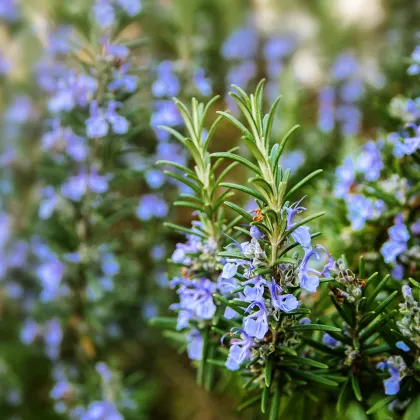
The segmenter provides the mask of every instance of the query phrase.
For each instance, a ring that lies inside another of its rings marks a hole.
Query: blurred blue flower
[[[128,16],[132,17],[136,15],[141,12],[142,8],[142,4],[141,0],[116,0],[116,2],[125,12]]]
[[[247,27],[237,29],[235,32],[234,32],[227,38],[222,46],[221,54],[224,58],[230,60],[244,60],[252,58],[256,55],[258,47],[258,41],[256,32],[253,28]]]
[[[408,246],[407,243],[411,236],[404,222],[403,216],[404,215],[400,214],[396,216],[394,225],[388,229],[390,239],[381,247],[381,253],[386,263],[391,263],[395,262],[397,257],[401,254],[406,251]]]
[[[340,55],[333,64],[331,72],[334,79],[339,80],[347,79],[353,76],[357,72],[359,67],[358,62],[355,56],[351,52],[347,52]]]
[[[200,333],[196,329],[192,329],[189,333],[187,337],[188,346],[187,349],[188,355],[191,360],[201,360],[202,358],[203,339]]]
[[[110,402],[106,401],[95,401],[90,404],[85,412],[79,420],[124,420],[124,417],[120,414],[115,405]]]
[[[168,207],[165,201],[161,198],[156,195],[150,194],[146,194],[141,197],[136,213],[138,218],[144,221],[150,220],[154,217],[158,218],[162,218],[166,216],[168,212]]]
[[[154,82],[152,86],[152,92],[154,96],[159,98],[166,97],[172,97],[178,95],[181,87],[178,77],[174,74],[174,65],[172,61],[166,60],[160,63],[157,68],[157,78]]]
[[[344,198],[349,192],[354,182],[356,177],[353,159],[350,157],[346,157],[343,163],[343,165],[338,167],[335,172],[336,176],[336,182],[334,186],[334,195],[338,198]]]
[[[326,86],[322,89],[319,94],[319,105],[318,126],[321,131],[325,133],[329,133],[333,131],[335,124],[335,92],[334,88]]]
[[[109,0],[96,0],[96,1],[93,7],[93,11],[95,16],[96,22],[103,28],[107,28],[112,26],[115,22],[115,13],[114,9]]]

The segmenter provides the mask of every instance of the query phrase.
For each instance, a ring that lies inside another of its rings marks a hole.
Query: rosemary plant
[[[193,210],[198,219],[192,222],[192,228],[187,228],[171,223],[165,223],[168,227],[185,234],[187,238],[186,242],[178,244],[170,262],[179,267],[179,275],[172,279],[171,284],[177,291],[180,302],[171,306],[178,314],[176,329],[183,332],[177,335],[170,333],[172,337],[186,340],[189,358],[198,362],[197,382],[210,389],[214,370],[211,364],[206,363],[208,357],[214,358],[218,342],[217,337],[211,330],[211,325],[216,325],[220,316],[220,305],[214,300],[213,295],[222,285],[220,281],[220,259],[218,252],[226,243],[227,238],[223,233],[231,231],[231,226],[239,220],[241,216],[228,225],[223,215],[223,202],[234,193],[227,191],[218,196],[220,184],[237,163],[230,164],[219,175],[215,172],[222,162],[221,158],[212,163],[208,148],[217,125],[221,117],[215,120],[207,133],[204,129],[205,119],[211,107],[217,99],[217,96],[205,105],[193,98],[190,110],[178,100],[174,100],[182,116],[187,131],[188,137],[167,126],[161,127],[174,136],[190,153],[194,162],[194,171],[178,163],[165,160],[157,161],[159,165],[172,166],[175,170],[164,170],[165,174],[179,181],[191,189],[191,193],[182,193],[179,200],[174,202],[175,206],[185,207]],[[153,323],[165,326],[171,325],[173,321],[155,317]]]

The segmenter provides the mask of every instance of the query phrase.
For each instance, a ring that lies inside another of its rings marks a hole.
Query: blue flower
[[[291,55],[296,47],[296,42],[294,38],[290,36],[276,36],[269,39],[265,44],[263,50],[264,55],[265,59],[269,61],[276,60],[281,60]]]
[[[362,118],[362,114],[359,108],[354,105],[345,104],[337,107],[336,114],[337,120],[341,123],[340,128],[343,136],[350,136],[355,135],[359,132]]]
[[[93,6],[93,10],[97,23],[103,28],[107,28],[112,26],[115,22],[115,12],[113,7],[108,0],[97,0],[96,4]]]
[[[156,189],[160,188],[164,184],[165,178],[163,172],[160,170],[150,170],[145,173],[145,175],[146,181],[150,188]]]
[[[119,263],[114,254],[110,253],[106,253],[102,255],[101,256],[101,269],[104,275],[111,277],[112,277],[118,274],[120,270],[120,266]]]
[[[187,337],[188,345],[187,349],[188,355],[191,360],[202,360],[203,339],[200,333],[195,329],[193,329],[188,335]]]
[[[404,266],[400,264],[396,264],[393,269],[391,274],[394,279],[397,280],[402,280],[404,276]]]
[[[33,318],[29,318],[24,321],[24,324],[20,332],[20,339],[23,343],[27,345],[33,343],[35,339],[38,335],[40,330],[38,325],[35,320],[31,319]]]
[[[413,62],[409,67],[407,71],[408,74],[411,75],[416,75],[420,74],[420,46],[417,46],[413,52],[411,56]]]
[[[99,374],[105,381],[109,381],[112,379],[112,375],[110,370],[107,364],[103,362],[98,362],[95,367],[96,370]]]
[[[42,197],[39,209],[39,216],[42,220],[46,220],[50,218],[53,213],[55,209],[57,204],[58,198],[53,187],[51,186],[44,187],[41,193]]]
[[[121,89],[129,93],[133,93],[137,89],[138,77],[134,75],[127,74],[130,68],[130,66],[127,62],[118,68],[112,75],[113,79],[108,85],[108,89],[113,91],[116,90]]]
[[[118,411],[114,404],[110,402],[106,401],[96,401],[91,403],[88,407],[86,412],[82,416],[80,420],[124,420],[124,418]]]
[[[282,294],[283,290],[281,286],[277,285],[273,277],[272,282],[270,289],[272,303],[274,308],[280,309],[282,311],[287,313],[294,310],[299,306],[299,302],[296,297],[291,294]]]
[[[363,229],[363,228],[368,220],[374,220],[378,218],[381,214],[384,208],[382,200],[378,200],[374,202],[372,199],[368,198],[361,194],[351,194],[345,198],[346,203],[348,212],[348,218],[351,222],[351,226],[355,231]]]
[[[358,70],[359,65],[355,56],[352,53],[348,52],[342,54],[338,57],[333,65],[331,72],[334,79],[338,80],[342,80],[347,79],[353,76]]]
[[[340,96],[343,101],[348,102],[354,102],[358,100],[363,96],[364,92],[364,86],[362,80],[358,79],[351,79],[344,84],[340,89]]]
[[[136,15],[141,12],[142,8],[142,5],[140,0],[116,0],[117,4],[123,9],[128,16],[132,17]]]
[[[391,356],[386,362],[382,362],[377,365],[377,368],[383,370],[387,369],[391,377],[384,381],[385,395],[397,395],[400,389],[400,383],[405,376],[407,367],[403,359],[399,356]]]
[[[244,289],[244,293],[246,300],[250,302],[255,301],[261,301],[264,293],[264,285],[266,284],[266,280],[261,276],[257,276],[241,284],[246,285]]]
[[[350,189],[353,184],[355,180],[355,172],[353,159],[351,157],[347,157],[344,161],[342,166],[339,166],[336,170],[336,177],[337,179],[334,188],[334,195],[339,198],[343,198],[349,193]]]
[[[136,212],[137,217],[142,220],[145,221],[151,220],[154,217],[158,218],[162,218],[166,216],[168,212],[168,207],[165,201],[161,198],[155,195],[151,194],[144,194],[141,198],[138,206]]]
[[[325,133],[329,133],[333,131],[335,124],[335,107],[334,103],[335,99],[335,93],[334,88],[330,87],[324,87],[321,91],[319,95],[319,105],[318,126],[321,131]]]
[[[180,297],[180,305],[181,309],[186,310],[194,314],[199,319],[206,320],[210,319],[214,316],[216,309],[213,299],[213,293],[217,290],[217,285],[208,279],[199,279],[189,280],[177,279],[175,284],[180,284],[181,286],[177,291]]]
[[[78,136],[73,133],[71,129],[66,129],[64,132],[64,137],[66,144],[66,150],[68,155],[73,159],[78,162],[82,162],[87,158],[88,154],[88,147],[85,138]]]
[[[405,252],[408,246],[407,243],[411,236],[406,226],[405,226],[402,214],[398,214],[395,219],[395,225],[388,229],[388,231],[390,238],[381,248],[381,253],[386,263],[391,263],[395,262],[397,257],[404,252]]]
[[[250,227],[250,233],[251,237],[252,237],[259,240],[263,239],[265,235],[264,234],[262,231],[255,226],[254,225]]]
[[[298,243],[306,250],[312,249],[310,231],[308,226],[299,226],[298,228],[294,229],[291,235],[294,240]],[[293,221],[294,216],[306,210],[307,209],[303,207],[299,207],[299,205],[303,199],[303,197],[300,201],[293,204],[289,207],[284,207],[287,212],[287,228],[288,230],[292,229],[295,225]]]
[[[11,68],[11,65],[9,61],[2,55],[0,55],[0,75],[6,75],[10,72]]]
[[[254,29],[245,27],[237,30],[231,34],[227,40],[223,44],[221,53],[224,58],[230,60],[244,60],[255,57],[258,47],[258,42],[256,33]]]
[[[229,262],[224,265],[222,273],[222,277],[225,279],[229,279],[234,277],[237,272],[238,267],[236,264]]]
[[[378,142],[370,141],[362,147],[362,152],[359,156],[357,160],[357,169],[364,174],[367,181],[375,181],[379,179],[381,171],[384,167],[380,151],[382,145]]]
[[[410,350],[410,349],[403,341],[399,341],[396,343],[396,347],[401,350],[405,352],[409,352]]]
[[[289,168],[293,171],[295,171],[299,169],[303,164],[304,163],[306,158],[304,153],[300,150],[296,150],[286,153],[282,153],[282,154],[279,161],[282,168]]]
[[[36,269],[35,272],[42,284],[43,289],[41,293],[40,299],[44,302],[52,300],[58,295],[61,281],[64,274],[65,268],[64,264],[58,260],[55,256],[51,256],[51,257],[42,262]]]
[[[58,359],[61,344],[63,337],[63,333],[60,322],[58,319],[55,318],[47,322],[46,327],[44,334],[44,339],[47,346],[46,352],[50,359],[54,360]]]
[[[89,190],[100,195],[108,190],[108,183],[111,177],[110,174],[102,176],[97,174],[97,169],[93,166],[89,174],[83,167],[80,171],[79,174],[71,177],[63,184],[61,188],[61,192],[63,196],[74,201],[80,201],[82,198]]]
[[[244,318],[244,329],[247,334],[251,337],[255,337],[258,339],[262,340],[268,331],[268,326],[267,311],[264,305],[261,301],[253,301],[249,306],[245,312],[249,312],[252,308],[257,307],[257,312],[254,312]]]
[[[244,330],[238,329],[234,332],[240,333],[240,339],[236,338],[232,338],[230,344],[230,348],[228,358],[225,365],[229,370],[234,371],[239,369],[241,364],[245,361],[251,359],[251,349],[253,345],[253,340]],[[224,337],[222,337],[223,342]]]
[[[155,81],[152,86],[152,92],[154,96],[159,98],[164,97],[171,97],[176,96],[179,92],[181,87],[177,76],[173,73],[174,67],[173,63],[169,60],[165,60],[160,63],[158,67],[158,77]]]
[[[109,130],[108,124],[104,117],[101,113],[98,106],[96,101],[92,101],[90,105],[90,117],[86,121],[86,132],[88,137],[93,138],[105,137],[108,133],[108,128]]]
[[[96,138],[107,136],[109,128],[108,123],[110,123],[115,134],[126,134],[129,127],[129,122],[123,117],[116,113],[116,109],[122,104],[113,100],[108,102],[108,109],[104,112],[100,109],[96,101],[92,101],[90,105],[90,116],[86,121],[86,130],[88,137]]]
[[[165,125],[171,127],[182,125],[183,121],[181,116],[174,102],[167,100],[160,100],[155,102],[155,111],[152,115],[151,119],[151,123],[152,127],[156,128],[161,125]],[[159,130],[159,132],[166,133],[164,130]]]
[[[205,77],[205,73],[204,69],[201,68],[196,70],[193,77],[195,86],[202,95],[207,96],[211,95],[212,93],[212,88],[211,83],[209,79]]]
[[[20,13],[16,2],[12,0],[2,0],[0,3],[0,18],[10,22],[15,22],[18,18]]]
[[[320,272],[314,269],[308,267],[307,265],[311,257],[314,255],[318,258],[318,253],[314,250],[309,250],[311,251],[306,251],[305,255],[299,267],[298,278],[300,287],[310,292],[316,292],[316,290],[319,285],[319,277],[321,274]]]
[[[335,339],[328,334],[326,332],[323,336],[322,341],[324,344],[331,348],[333,348],[341,346],[342,344],[341,342]]]

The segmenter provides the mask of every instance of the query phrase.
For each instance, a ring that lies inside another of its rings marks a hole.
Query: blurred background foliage
[[[144,0],[142,13],[130,22],[121,21],[122,39],[142,39],[142,46],[134,53],[142,76],[140,92],[131,100],[136,127],[127,144],[141,152],[143,167],[151,168],[159,153],[160,136],[154,120],[168,116],[156,116],[158,100],[153,88],[163,61],[170,60],[180,87],[176,94],[181,99],[221,95],[214,108],[236,110],[226,96],[232,82],[250,91],[262,77],[267,79],[267,104],[278,94],[282,95],[273,140],[280,139],[291,126],[299,123],[302,127],[293,138],[283,164],[292,168],[294,177],[299,180],[317,168],[324,168],[324,178],[306,189],[314,212],[323,209],[328,215],[318,221],[315,229],[323,232],[321,241],[334,256],[345,253],[350,262],[356,261],[361,252],[377,252],[381,244],[363,241],[356,246],[349,243],[349,225],[342,202],[331,200],[335,169],[346,156],[370,139],[395,129],[397,122],[388,112],[388,105],[393,97],[411,89],[419,95],[419,89],[406,73],[407,58],[416,44],[419,28],[420,2],[416,0]],[[166,267],[165,259],[151,252],[159,246],[167,258],[179,238],[163,229],[161,218],[137,218],[134,210],[105,232],[105,243],[118,243],[118,257],[121,270],[113,291],[105,300],[87,302],[87,312],[92,319],[72,322],[100,323],[92,331],[99,334],[114,325],[121,333],[97,342],[88,334],[81,343],[83,356],[81,360],[87,394],[96,393],[99,385],[91,364],[106,359],[126,379],[138,374],[133,395],[137,408],[126,418],[182,419],[255,419],[256,412],[237,414],[234,409],[239,398],[237,386],[230,377],[223,378],[211,396],[198,388],[187,357],[178,355],[168,339],[147,325],[147,319],[155,313],[166,313],[168,304],[173,300],[163,277]],[[46,49],[49,29],[70,24],[89,41],[92,4],[83,1],[23,0],[15,5],[20,16],[16,19],[0,19],[0,55],[10,61],[11,71],[2,77],[0,107],[2,113],[1,142],[2,211],[13,215],[13,237],[29,242],[34,235],[55,236],[55,242],[68,247],[72,235],[59,224],[47,226],[37,219],[40,185],[53,177],[50,164],[40,152],[39,147],[47,116],[46,95],[37,85],[36,66]],[[15,264],[3,278],[0,291],[0,419],[58,419],[67,417],[54,407],[56,403],[51,396],[53,364],[35,343],[26,346],[20,339],[26,320],[35,316],[46,321],[60,313],[57,307],[38,302],[40,287],[31,265]],[[143,173],[128,172],[124,182],[116,187],[128,203],[153,190]],[[223,121],[212,144],[214,151],[225,151],[237,145],[237,133]],[[66,329],[60,357],[73,361],[72,330]],[[178,195],[177,185],[166,183],[160,190],[169,204]],[[360,419],[367,417],[358,405],[350,405],[345,418]],[[171,208],[172,218],[185,225],[192,219],[186,212]],[[249,174],[238,168],[229,176],[238,183],[245,182]],[[327,407],[312,418],[334,418],[336,413]],[[3,12],[13,0],[0,0],[0,18]],[[301,418],[297,412],[283,414],[283,418]],[[0,264],[7,266],[8,254],[2,254]],[[200,84],[201,71],[211,86]],[[114,203],[108,214],[119,212],[118,203]],[[11,147],[16,154],[12,160],[6,156]],[[16,282],[23,291],[13,290]],[[214,112],[209,118],[209,125],[215,117]]]

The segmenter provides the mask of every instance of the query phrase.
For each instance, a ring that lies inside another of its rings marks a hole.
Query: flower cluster
[[[182,103],[178,103],[192,141],[177,133],[177,138],[190,150],[195,162],[195,172],[183,167],[186,178],[180,178],[196,192],[197,196],[187,196],[191,201],[178,203],[195,209],[200,218],[190,229],[168,224],[176,230],[188,233],[186,243],[178,244],[171,261],[181,267],[181,277],[175,277],[170,284],[177,289],[180,301],[170,307],[179,312],[175,329],[183,331],[190,359],[200,361],[198,373],[199,383],[210,388],[213,365],[224,365],[228,370],[235,371],[250,377],[249,385],[252,392],[262,393],[262,411],[266,412],[270,400],[273,413],[277,410],[281,389],[294,386],[293,379],[281,382],[278,369],[273,368],[279,364],[283,366],[289,378],[305,377],[318,383],[336,384],[321,375],[317,377],[306,370],[299,372],[299,360],[305,360],[308,365],[322,367],[326,365],[299,356],[298,349],[302,342],[299,332],[315,330],[341,332],[339,328],[311,323],[305,315],[311,311],[303,307],[298,295],[316,292],[322,278],[326,276],[335,261],[321,245],[313,246],[311,233],[306,223],[322,215],[321,213],[297,221],[297,217],[306,210],[299,201],[291,205],[287,198],[321,171],[316,171],[294,188],[287,189],[290,170],[279,166],[280,155],[293,130],[288,133],[281,144],[271,148],[268,143],[275,107],[265,117],[261,114],[263,95],[263,83],[259,84],[255,95],[249,96],[239,89],[232,96],[242,108],[249,129],[228,113],[220,112],[221,116],[231,122],[245,134],[244,142],[257,161],[256,165],[246,159],[231,152],[217,152],[209,157],[233,160],[216,182],[209,196],[207,191],[195,187],[208,184],[208,179],[205,175],[214,173],[207,152],[208,140],[201,140],[203,107],[193,102],[191,114]],[[251,213],[228,201],[224,203],[240,215],[227,225],[235,229],[233,235],[219,222],[221,215],[214,220],[214,209],[232,194],[230,189],[244,192],[256,200],[256,208]],[[238,163],[250,168],[256,177],[251,180],[254,189],[231,183],[219,181]],[[220,186],[228,189],[214,204],[211,198],[215,189]],[[221,334],[221,345],[229,345],[228,358],[223,361],[225,347],[218,347],[214,337]],[[327,262],[317,269],[311,265],[326,254]],[[166,318],[155,318],[154,323],[168,326],[169,322]],[[301,247],[302,255],[297,252],[288,257],[289,250]],[[239,243],[236,238],[245,234],[249,240]],[[236,224],[243,219],[248,223],[248,229]],[[224,246],[220,238],[227,238],[232,242]]]
[[[259,71],[257,64],[257,54],[262,42],[262,47],[264,62],[264,72],[267,78],[267,86],[266,93],[270,101],[274,101],[278,91],[277,85],[286,63],[286,60],[292,56],[298,46],[297,37],[290,33],[286,33],[274,35],[265,40],[261,40],[259,35],[253,25],[250,23],[247,25],[239,28],[229,35],[229,36],[222,45],[221,54],[225,60],[229,62],[229,70],[226,77],[226,84],[228,88],[232,84],[240,86],[244,88],[248,87],[255,79]],[[238,111],[237,104],[227,95],[226,100],[231,108]]]
[[[100,353],[103,358],[110,342],[116,342],[128,326],[123,314],[113,315],[115,306],[123,301],[137,307],[138,317],[129,316],[132,323],[140,324],[147,301],[137,302],[140,285],[124,281],[147,273],[153,279],[166,250],[155,247],[154,240],[159,241],[159,230],[148,236],[147,244],[126,235],[126,228],[115,231],[117,223],[138,224],[135,216],[139,190],[131,186],[129,180],[137,169],[129,156],[148,158],[138,146],[136,135],[140,124],[147,124],[147,117],[129,114],[126,106],[139,92],[138,68],[140,57],[129,43],[117,29],[122,20],[127,19],[141,11],[134,2],[107,2],[115,11],[115,22],[89,29],[90,35],[72,26],[45,27],[42,55],[33,69],[36,82],[37,106],[28,97],[16,96],[4,113],[4,128],[14,140],[7,150],[1,150],[2,171],[11,171],[10,179],[24,184],[25,201],[15,191],[1,192],[0,209],[1,237],[0,241],[1,265],[0,273],[7,291],[6,304],[18,308],[23,319],[18,335],[28,357],[43,357],[46,381],[52,364],[55,384],[50,392],[56,412],[70,418],[87,420],[98,418],[122,419],[125,412],[139,411],[136,401],[138,396],[125,389],[125,371],[117,372],[116,379],[92,392],[92,385],[83,378],[83,368],[89,370]],[[12,200],[4,207],[3,198],[12,193],[28,205],[17,211]],[[42,133],[38,143],[31,138],[30,145],[20,139],[30,124],[32,133]],[[150,190],[156,181],[151,178],[150,183],[144,183],[141,192]],[[31,161],[22,158],[24,152],[30,155]],[[10,183],[9,188],[23,189]],[[35,171],[32,164],[44,169]],[[144,261],[138,261],[138,253]]]
[[[417,155],[420,144],[416,122],[419,118],[411,111],[409,117],[395,110],[401,110],[401,99],[397,108],[395,101],[391,105],[391,112],[410,122],[389,135],[382,135],[380,141],[370,141],[361,147],[360,153],[355,157],[346,157],[344,163],[336,170],[336,182],[334,190],[336,196],[343,199],[347,208],[347,216],[354,231],[370,232],[377,227],[378,241],[382,230],[385,226],[389,237],[386,242],[379,245],[384,262],[393,266],[393,278],[400,280],[409,273],[413,273],[418,270],[419,252],[419,219],[416,215],[416,202],[418,198],[418,191],[415,186],[416,182],[416,174],[418,170]],[[415,100],[404,103],[406,110],[416,109]]]
[[[319,95],[319,110],[318,125],[321,131],[327,133],[331,133],[337,125],[338,125],[343,136],[355,136],[360,130],[362,115],[358,103],[363,96],[365,91],[364,83],[361,77],[361,71],[360,64],[353,53],[349,52],[340,55],[333,64],[331,70],[331,77],[333,84],[322,89]]]

